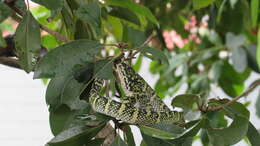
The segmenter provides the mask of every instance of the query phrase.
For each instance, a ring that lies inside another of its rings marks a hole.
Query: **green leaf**
[[[260,70],[257,63],[257,50],[256,45],[252,45],[254,44],[250,45],[247,45],[245,46],[247,54],[247,59],[248,59],[247,63],[248,61],[248,66],[254,71],[258,73],[260,73]]]
[[[106,79],[110,79],[113,78],[113,65],[112,61],[114,60],[109,59],[105,59],[103,60],[98,61],[95,63],[94,72],[94,76],[100,78]]]
[[[92,38],[90,30],[90,26],[86,23],[81,20],[77,19],[79,20],[76,21],[75,32],[74,36],[76,40],[79,39],[90,39]]]
[[[112,33],[118,42],[122,41],[123,33],[123,27],[122,23],[119,18],[118,18],[111,16],[108,15],[107,17],[107,21],[104,21],[104,25],[107,30]]]
[[[216,0],[192,0],[194,9],[198,9],[206,7],[214,2]]]
[[[145,33],[142,31],[132,28],[133,27],[124,26],[123,35],[123,40],[124,42],[128,42],[128,43],[131,48],[135,48],[140,46],[145,42],[146,38]]]
[[[95,138],[95,139],[90,141],[86,143],[86,146],[101,146],[103,143],[105,139],[106,138]]]
[[[242,103],[239,102],[235,102],[230,105],[226,107],[223,108],[226,110],[222,110],[226,112],[225,114],[231,118],[234,118],[235,116],[235,115],[243,117],[247,119],[249,119],[250,113],[247,109]],[[230,101],[229,99],[220,99],[222,100],[211,99],[208,103],[211,108],[212,104],[214,108],[214,105],[217,105],[224,104]]]
[[[197,102],[199,100],[199,96],[194,94],[180,94],[182,95],[175,96],[172,101],[171,105],[174,107],[181,107],[183,108],[192,109],[193,104]]]
[[[90,3],[88,3],[80,7],[76,12],[76,16],[84,22],[88,23],[91,26],[95,33],[97,37],[101,35],[101,9],[99,4],[98,1],[94,1]]]
[[[247,38],[243,35],[235,35],[232,33],[228,32],[226,35],[226,46],[230,49],[236,49],[240,47],[242,45],[243,45],[246,39]]]
[[[213,63],[211,68],[210,69],[209,74],[209,78],[213,80],[215,82],[217,82],[219,79],[221,75],[222,69],[222,67],[224,63],[222,60],[218,60],[220,61],[217,61]]]
[[[71,110],[75,110],[80,109],[85,105],[87,104],[83,101],[81,101],[79,97],[80,97],[81,91],[84,87],[84,83],[81,83],[76,80],[72,74],[67,75],[66,74],[63,76],[52,78],[47,88],[46,93],[46,102],[49,106],[50,104],[50,110],[54,110],[62,104],[64,104],[68,106]]]
[[[260,135],[256,128],[254,126],[251,122],[249,122],[247,134],[248,139],[250,142],[252,146],[258,146],[260,143]]]
[[[255,104],[256,111],[256,115],[260,118],[260,91],[258,94],[257,100]]]
[[[45,96],[46,103],[50,106],[50,109],[54,109],[58,108],[61,104],[61,91],[63,90],[64,84],[66,80],[66,76],[60,76],[62,77],[57,77],[50,80],[49,84],[48,84]]]
[[[3,2],[0,2],[0,22],[1,22],[11,15],[12,14],[12,10]]]
[[[123,127],[127,130],[126,131],[125,134],[124,132],[127,143],[128,146],[136,146],[134,139],[133,134],[131,130],[130,126]]]
[[[72,116],[75,112],[76,111],[71,111],[67,106],[63,105],[61,106],[57,109],[55,111],[51,110],[50,113],[49,118],[50,128],[52,132],[52,133],[54,136],[58,135],[61,131],[65,130],[69,123],[68,121],[72,118]]]
[[[233,120],[233,121],[229,127],[221,129],[217,129],[207,128],[207,131],[209,136],[210,142],[214,145],[222,146],[235,144],[236,143],[240,141],[246,135],[248,128],[248,119],[244,118],[246,117],[239,116],[235,116],[235,117]]]
[[[198,55],[191,59],[190,65],[192,66],[197,63],[199,63],[205,60],[209,59],[215,55],[217,55],[219,51],[219,49],[217,48],[211,48],[198,52]]]
[[[154,59],[159,60],[166,64],[169,64],[168,60],[166,56],[163,51],[162,51],[158,49],[146,46],[144,46],[139,48],[138,47],[138,51],[139,51],[145,55],[146,53],[147,55],[151,54],[151,57]]]
[[[50,50],[57,47],[58,45],[58,43],[55,37],[51,35],[45,35],[41,37],[42,40],[41,41],[43,46],[47,48],[49,50]]]
[[[158,123],[151,126],[140,125],[140,129],[142,132],[143,133],[150,136],[162,139],[172,139],[178,135],[176,134],[181,134],[184,130],[184,129],[171,123],[165,122],[160,122],[162,123]]]
[[[142,64],[143,56],[144,55],[139,55],[134,65],[133,64],[133,69],[137,72],[139,72],[140,69]]]
[[[166,141],[172,144],[175,144],[177,146],[182,145],[187,146],[185,145],[190,146],[191,146],[192,140],[193,137],[196,136],[200,129],[204,126],[205,122],[205,120],[203,119],[198,122],[199,121],[192,121],[189,123],[187,123],[188,129],[186,131],[176,138],[171,140],[168,140]]]
[[[36,70],[34,74],[34,78],[52,77],[65,75],[64,74],[64,73],[68,74],[72,72],[75,67],[78,66],[78,67],[83,66],[83,65],[93,61],[95,55],[99,52],[102,47],[103,46],[99,43],[95,41],[85,40],[76,40],[60,46],[48,52],[40,61],[36,67]]]
[[[260,69],[260,33],[257,33],[257,60],[258,66]],[[259,25],[258,32],[260,32],[260,27]]]
[[[49,9],[52,10],[56,10],[62,8],[64,4],[64,0],[31,0],[34,2],[44,6]]]
[[[252,26],[255,27],[257,26],[258,15],[259,11],[259,0],[251,0],[251,4],[250,2],[251,8],[251,14]]]
[[[33,70],[33,65],[35,54],[39,52],[41,48],[40,43],[41,45],[40,30],[39,26],[38,22],[37,22],[29,11],[27,11],[26,15],[25,15],[20,23],[17,28],[15,34],[15,43],[16,49],[18,53],[19,63],[23,69],[27,72],[29,72]]]
[[[56,136],[49,142],[47,143],[50,145],[61,144],[65,144],[70,142],[79,141],[83,138],[85,142],[86,141],[89,140],[95,136],[105,125],[106,124],[102,124],[96,127],[82,126],[76,126],[63,131]]]
[[[127,144],[123,141],[119,135],[118,134],[111,145],[112,146],[127,146]]]
[[[107,5],[117,6],[128,9],[133,12],[137,14],[141,15],[145,17],[158,26],[159,24],[159,23],[156,18],[149,9],[136,3],[129,0],[109,0],[105,1]]]
[[[240,73],[244,72],[247,67],[247,58],[246,51],[241,47],[237,47],[239,48],[232,49],[232,54],[231,58],[233,65],[233,66],[236,71]]]
[[[176,54],[178,55],[172,56],[169,60],[169,67],[165,70],[163,75],[166,76],[170,73],[175,69],[183,64],[185,64],[188,60],[189,58],[190,57],[183,53],[180,54]]]
[[[200,129],[203,124],[202,122],[195,121],[191,121],[193,122],[187,123],[188,130],[183,132],[180,136],[176,138],[171,140],[161,139],[153,137],[147,135],[142,132],[141,133],[144,141],[147,146],[156,146],[160,145],[167,146],[172,146],[173,144],[177,146],[181,145],[184,146],[190,146],[190,144],[192,141],[192,137],[195,136]]]
[[[241,94],[244,88],[244,82],[248,77],[250,75],[250,71],[248,70],[242,73],[237,73],[230,64],[226,61],[225,61],[222,66],[222,70],[221,75],[218,81],[218,83],[225,93],[231,97],[233,97],[237,96]]]
[[[141,132],[143,139],[144,143],[142,143],[147,145],[145,146],[172,146],[172,144],[162,139],[157,138],[149,136]]]
[[[137,15],[128,9],[120,7],[112,7],[112,9],[108,14],[115,17],[131,22],[137,25],[141,25],[140,24],[139,18],[136,16]]]
[[[0,47],[4,48],[8,46],[7,45],[5,38],[2,36],[2,31],[0,29]]]
[[[67,105],[72,110],[81,109],[86,103],[80,100],[80,95],[82,88],[83,90],[84,84],[82,83],[80,83],[76,80],[75,80],[73,76],[68,76],[63,85],[63,87],[61,91],[61,103]]]
[[[203,74],[197,75],[195,74],[190,77],[191,81],[190,80],[191,84],[188,90],[188,93],[195,94],[200,94],[202,96],[207,96],[209,92],[210,88],[210,84],[207,74]]]

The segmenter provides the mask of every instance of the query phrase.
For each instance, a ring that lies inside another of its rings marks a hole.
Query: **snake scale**
[[[121,57],[113,62],[113,68],[117,83],[122,87],[122,89],[126,96],[127,97],[118,101],[111,98],[100,96],[99,94],[101,90],[104,85],[105,80],[100,78],[95,78],[90,91],[90,96],[89,101],[91,104],[94,111],[110,116],[127,123],[134,124],[145,125],[149,125],[160,122],[165,121],[173,122],[174,123],[181,124],[184,122],[182,113],[175,111],[171,111],[160,99],[155,92],[141,76],[135,72],[131,66],[127,64],[124,57]]]

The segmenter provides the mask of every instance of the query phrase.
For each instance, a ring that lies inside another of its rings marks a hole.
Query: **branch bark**
[[[0,57],[0,64],[7,65],[5,66],[13,67],[18,69],[22,69],[21,68],[19,64],[17,59],[8,57]]]
[[[244,92],[240,95],[234,98],[228,102],[226,103],[213,108],[207,107],[205,108],[207,109],[202,108],[201,111],[206,112],[212,112],[220,110],[232,104],[237,101],[241,98],[248,95],[249,94],[257,87],[260,85],[260,80],[256,80],[256,81],[252,83],[250,87]]]

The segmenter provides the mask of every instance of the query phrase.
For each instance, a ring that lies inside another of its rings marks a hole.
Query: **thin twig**
[[[47,27],[41,24],[39,24],[41,29],[45,31],[54,36],[61,41],[65,42],[69,42],[72,40],[70,40],[61,34],[57,32],[53,31]]]
[[[20,65],[19,64],[17,59],[9,57],[0,57],[0,64],[1,64],[11,67],[19,69],[21,69]]]
[[[151,41],[155,36],[156,35],[151,34],[141,46],[144,46],[151,42]]]
[[[211,112],[220,110],[232,104],[238,100],[242,97],[246,96],[250,93],[257,87],[260,85],[260,80],[258,80],[253,83],[252,84],[247,90],[240,95],[234,98],[228,102],[226,103],[213,108],[211,108],[209,107],[202,111],[205,112]]]
[[[65,42],[69,42],[70,40],[61,34],[52,30],[45,26],[41,24],[39,24],[40,28],[45,31],[54,36],[59,40]],[[22,16],[26,15],[25,14],[25,13],[16,7],[15,6],[13,3],[13,1],[9,2],[10,1],[5,1],[6,4],[13,10],[18,14]],[[12,17],[15,21],[20,22],[21,20],[21,18],[19,16],[13,15],[13,17]]]
[[[142,47],[146,45],[150,42],[152,41],[152,39],[156,36],[152,34],[146,39],[146,41],[139,47]],[[130,56],[133,57],[139,53],[139,51],[136,51]]]

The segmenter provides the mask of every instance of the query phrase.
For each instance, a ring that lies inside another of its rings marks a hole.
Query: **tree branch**
[[[70,40],[61,34],[52,30],[45,26],[41,24],[39,24],[40,28],[45,31],[54,36],[61,41],[65,42],[69,42]],[[5,3],[14,11],[20,15],[23,16],[25,15],[24,12],[17,8],[14,3],[14,0],[5,0]],[[17,21],[20,22],[21,20],[21,18],[19,17],[14,15],[12,18]]]
[[[151,34],[141,46],[141,47],[146,45],[154,39],[155,35]],[[130,57],[131,58],[133,58],[135,55],[139,53],[139,51],[135,51]]]
[[[8,57],[0,57],[0,64],[7,65],[5,66],[13,67],[18,69],[22,69],[21,68],[19,64],[17,59]]]
[[[201,111],[206,112],[211,112],[220,110],[232,104],[241,98],[248,95],[249,94],[257,87],[260,85],[260,80],[255,80],[257,81],[253,82],[251,86],[244,92],[240,95],[234,98],[228,102],[226,103],[213,108],[207,107],[206,109],[202,108],[201,107]]]

